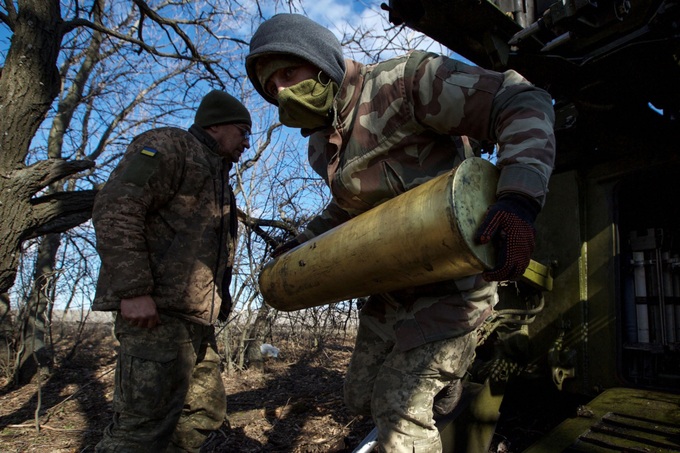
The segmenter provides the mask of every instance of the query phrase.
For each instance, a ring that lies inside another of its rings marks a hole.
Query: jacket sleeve
[[[152,294],[154,283],[145,236],[145,220],[148,212],[157,209],[171,199],[178,186],[184,162],[183,154],[180,146],[175,146],[166,142],[153,134],[143,135],[134,140],[104,186],[98,194],[95,200],[92,218],[96,233],[97,249],[101,259],[102,271],[109,274],[113,293],[120,299]]]
[[[553,129],[554,113],[551,96],[545,91],[531,84],[519,74],[512,70],[502,73],[482,69],[442,56],[437,56],[425,60],[416,71],[411,89],[416,119],[423,125],[440,133],[469,136],[478,140],[496,143],[498,152],[496,165],[502,170],[496,193],[515,192],[525,194],[537,200],[542,207],[548,190],[547,186],[554,164],[556,146]]]

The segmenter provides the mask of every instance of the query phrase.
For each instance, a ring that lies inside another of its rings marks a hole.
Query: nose
[[[267,90],[272,98],[277,98],[280,91],[281,91],[288,86],[281,80],[281,76],[275,72],[270,78],[268,82],[268,86]]]
[[[268,90],[268,94],[275,99],[279,98],[278,97],[279,92],[285,88],[283,87],[277,83],[272,83],[273,87],[272,85]]]

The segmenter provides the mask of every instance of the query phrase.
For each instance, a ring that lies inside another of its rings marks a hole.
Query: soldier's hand
[[[501,196],[494,204],[489,207],[481,224],[476,233],[475,238],[478,243],[483,244],[490,242],[494,245],[497,255],[496,266],[492,269],[484,272],[483,276],[486,281],[516,280],[520,278],[529,264],[535,245],[535,237],[536,233],[533,225],[540,210],[538,203],[528,197],[517,194],[507,194]]]
[[[150,329],[161,323],[155,302],[150,295],[145,295],[121,300],[120,313],[124,320],[133,326]]]
[[[272,253],[273,258],[277,257],[301,244],[297,239],[293,239],[277,246]]]
[[[229,315],[231,311],[233,303],[231,294],[228,291],[227,294],[223,294],[222,302],[220,308],[218,315],[218,320],[222,322],[227,322],[229,318]]]

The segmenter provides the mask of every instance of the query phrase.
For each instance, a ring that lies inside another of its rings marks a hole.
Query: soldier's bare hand
[[[133,326],[150,329],[161,323],[155,302],[150,295],[146,295],[127,299],[122,299],[121,304],[120,311],[122,318]]]

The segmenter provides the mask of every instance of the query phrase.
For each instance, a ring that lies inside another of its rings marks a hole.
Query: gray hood
[[[262,98],[277,106],[277,101],[265,93],[259,81],[255,71],[256,60],[262,56],[270,54],[289,54],[301,58],[317,67],[340,86],[345,73],[345,64],[341,44],[332,32],[326,28],[306,17],[298,14],[279,14],[274,16],[260,25],[253,36],[250,43],[250,51],[246,59],[246,71],[249,79]]]

